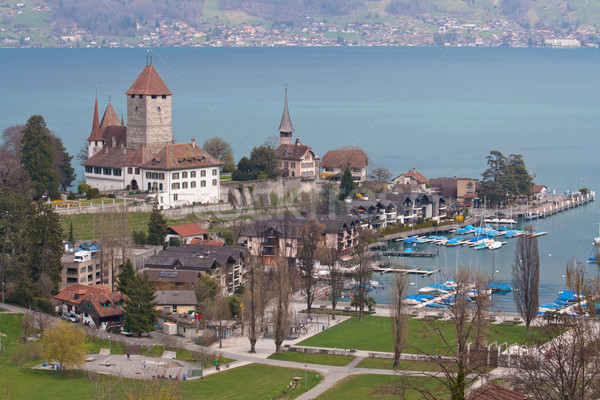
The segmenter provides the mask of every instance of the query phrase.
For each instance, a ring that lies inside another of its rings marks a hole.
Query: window
[[[190,178],[195,178],[196,176],[196,171],[191,171],[190,174]]]
[[[117,168],[113,169],[113,175],[116,176],[121,176],[122,174],[122,170],[120,168]]]
[[[201,170],[200,176],[203,177],[207,176],[206,175],[206,170]]]
[[[156,111],[160,113],[161,112],[161,108],[159,107],[157,107]]]
[[[138,98],[141,99],[143,98],[143,95],[140,94],[139,96],[138,94]]]
[[[93,171],[93,167],[89,166],[85,166],[85,172],[88,173],[92,173]]]
[[[192,188],[196,188],[196,181],[191,181],[190,183],[190,187]]]
[[[206,187],[206,181],[202,180],[200,183],[202,184],[199,186],[203,187]]]
[[[86,303],[86,308],[90,309],[88,308],[90,308],[90,304],[88,303]]]
[[[135,174],[139,175],[140,173],[140,168],[135,168]]]
[[[152,179],[156,179],[155,180],[159,178],[159,173],[154,172],[153,174],[152,172]]]
[[[112,169],[110,168],[103,168],[103,174],[106,175],[111,175],[112,171]]]
[[[94,174],[101,174],[102,169],[99,167],[93,167],[94,171]]]
[[[188,182],[182,182],[181,186],[183,190],[184,189],[187,189],[188,187]]]
[[[176,201],[178,200],[178,194],[174,194],[173,196],[173,200]]]
[[[165,99],[168,97],[165,95],[160,96],[163,98],[161,99]]]
[[[132,167],[128,167],[127,169],[127,173],[130,174],[134,173],[133,172],[133,168]]]
[[[164,173],[160,173],[159,175],[159,179],[162,180],[166,179],[165,178],[165,177]]]
[[[288,168],[289,164],[288,162],[284,162],[284,167],[287,168]]]
[[[294,177],[295,175],[295,171],[292,171],[292,172],[291,176]]]
[[[135,110],[136,113],[138,111],[138,107],[136,105]]]
[[[135,95],[133,94],[132,93],[131,98],[135,98]]]
[[[163,189],[163,183],[159,183],[159,190],[162,191]]]
[[[296,166],[295,167],[295,162],[292,162],[291,164],[291,168],[295,168]]]
[[[212,186],[217,186],[217,179],[213,179],[212,182]]]
[[[146,179],[150,179],[151,177],[151,173],[150,172],[146,172],[145,176],[146,174]]]
[[[149,183],[147,184],[148,188],[147,190],[150,191],[151,189],[151,183]]]
[[[175,190],[180,189],[180,183],[172,183],[172,189]]]
[[[188,175],[188,173],[189,172],[185,171],[181,173],[181,178],[183,179],[187,179]]]
[[[89,314],[84,312],[84,317],[89,317]]]
[[[172,175],[172,179],[179,179],[179,173],[173,173]]]
[[[217,176],[217,169],[213,169],[212,172],[212,176]]]
[[[152,100],[153,99],[156,99],[158,97],[155,95],[151,95]]]

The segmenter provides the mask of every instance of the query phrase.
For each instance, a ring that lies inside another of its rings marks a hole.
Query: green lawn
[[[297,345],[331,348],[341,348],[374,351],[393,352],[393,344],[389,317],[366,316],[360,324],[357,318],[353,317],[299,343]],[[454,337],[454,327],[450,322],[432,321],[425,321],[414,319],[409,319],[409,340],[404,352],[409,353],[448,354],[448,350],[443,344],[439,336],[434,333],[434,329],[440,329],[444,336],[451,342]],[[524,326],[504,326],[490,324],[488,328],[488,341],[501,343],[505,342],[522,344],[528,343]],[[532,333],[536,332],[537,328],[532,328]]]
[[[217,399],[222,400],[245,399],[293,399],[305,392],[303,379],[296,389],[287,389],[287,385],[296,377],[304,377],[305,369],[292,369],[256,364],[252,364],[209,375],[205,378],[186,382],[183,392],[185,398],[196,399]],[[309,390],[318,383],[314,372],[308,371],[307,390]],[[319,381],[323,378],[319,376]]]
[[[2,338],[5,351],[0,353],[0,393],[7,398],[29,400],[74,398],[89,399],[94,398],[92,387],[87,373],[80,371],[67,371],[63,373],[55,371],[31,369],[35,365],[41,363],[42,359],[27,361],[17,366],[9,357],[23,346],[20,341],[22,314],[0,314],[0,332],[8,336]],[[210,375],[203,379],[182,382],[184,399],[205,399],[209,398],[228,399],[293,399],[304,392],[304,384],[293,390],[286,389],[295,376],[304,377],[304,369],[296,369],[273,367],[253,364]],[[106,375],[102,378],[105,388],[113,387],[118,391],[123,390],[119,378]],[[113,341],[110,346],[113,353],[123,354],[124,348],[122,343]],[[90,349],[108,348],[108,341],[95,340],[90,345]],[[307,386],[309,390],[318,383],[314,372],[309,371]],[[145,346],[143,350],[156,355],[162,354],[162,346],[155,346],[151,349]],[[190,351],[181,351],[177,355],[181,360],[191,357]],[[232,362],[226,358],[225,362]]]
[[[433,362],[417,361],[400,361],[399,365],[396,369],[400,370],[413,371],[440,371],[441,369],[438,364]],[[365,358],[355,367],[358,368],[389,369],[393,369],[393,360],[389,359],[381,359]]]
[[[316,399],[323,400],[333,400],[342,399],[346,400],[381,399],[397,399],[418,400],[424,398],[421,394],[413,390],[408,390],[403,397],[399,394],[391,395],[385,386],[396,384],[395,390],[403,381],[403,385],[424,385],[430,390],[435,390],[438,383],[436,380],[424,377],[404,377],[362,374],[350,376],[344,379]],[[441,388],[435,392],[442,396],[437,396],[437,398],[448,398],[447,392]]]
[[[355,357],[339,355],[313,354],[290,352],[283,352],[279,354],[274,353],[269,356],[268,359],[296,362],[299,363],[305,363],[338,366],[345,366],[355,359]]]

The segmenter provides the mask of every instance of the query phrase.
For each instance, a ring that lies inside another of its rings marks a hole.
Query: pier
[[[387,257],[391,256],[398,257],[428,257],[432,258],[438,256],[438,252],[414,251],[409,252],[403,251],[394,251],[388,250],[390,251],[382,251],[376,254],[377,257]]]
[[[378,266],[373,268],[374,273],[375,272],[387,273],[394,272],[392,273],[412,274],[416,275],[427,276],[435,274],[441,271],[440,269],[430,270],[422,270],[418,268],[414,269],[403,269],[399,268],[383,267]]]

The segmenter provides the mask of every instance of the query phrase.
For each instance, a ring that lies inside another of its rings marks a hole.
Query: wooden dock
[[[438,252],[413,251],[412,252],[398,251],[382,251],[375,255],[378,257],[394,256],[395,257],[434,257],[438,256]]]
[[[376,272],[387,273],[394,272],[392,273],[412,274],[416,275],[427,276],[440,272],[440,269],[430,270],[422,270],[418,268],[416,269],[405,269],[395,268],[381,267],[373,267],[373,271]]]

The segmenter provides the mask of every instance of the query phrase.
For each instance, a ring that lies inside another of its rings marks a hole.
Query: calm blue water
[[[250,148],[277,134],[283,103],[284,86],[288,84],[290,112],[297,136],[323,156],[327,150],[355,144],[368,152],[374,166],[386,166],[396,175],[414,167],[428,177],[457,175],[478,178],[485,167],[485,156],[492,150],[523,155],[529,170],[536,170],[536,182],[562,191],[587,185],[596,191],[599,182],[600,118],[600,51],[593,49],[569,50],[490,48],[473,49],[417,48],[168,48],[154,51],[154,65],[173,93],[173,130],[176,141],[187,142],[192,136],[199,142],[217,135],[232,143],[237,159],[248,154]],[[117,113],[125,112],[125,92],[147,62],[144,49],[0,49],[0,128],[25,122],[32,114],[44,115],[49,127],[62,137],[69,152],[76,153],[90,133],[96,85],[102,112],[110,94]],[[542,264],[541,302],[551,301],[564,284],[563,275],[566,262],[572,257],[586,259],[597,230],[596,204],[592,204],[539,222],[539,228],[551,233],[539,239]],[[405,260],[411,264],[421,263],[451,271],[457,264],[498,270],[499,278],[509,281],[515,241],[495,252],[442,248],[438,260]],[[500,300],[501,307],[513,309],[511,295]],[[414,288],[430,283],[419,277]]]

